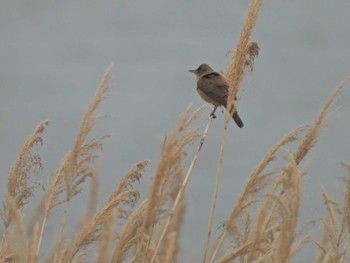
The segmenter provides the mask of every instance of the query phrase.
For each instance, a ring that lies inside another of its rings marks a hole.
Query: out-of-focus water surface
[[[98,123],[92,135],[111,134],[104,146],[99,163],[101,174],[101,203],[105,200],[128,168],[141,159],[150,159],[153,163],[146,171],[145,178],[138,187],[143,194],[147,193],[150,179],[155,168],[163,136],[172,131],[181,112],[191,103],[197,108],[203,104],[195,90],[195,78],[187,71],[205,62],[218,71],[224,70],[230,59],[229,52],[236,44],[247,7],[247,1],[107,1],[35,1],[2,0],[0,11],[0,135],[1,139],[0,166],[2,177],[1,191],[6,188],[6,175],[10,166],[15,164],[17,156],[25,140],[39,121],[47,118],[51,121],[44,135],[44,146],[39,150],[44,162],[44,175],[53,172],[74,140],[83,116],[105,69],[113,62],[111,91],[97,112],[113,116]],[[350,19],[348,14],[350,1],[285,1],[265,1],[252,36],[261,48],[253,73],[247,75],[240,91],[239,112],[246,126],[242,130],[230,124],[224,160],[213,234],[218,234],[217,226],[225,219],[250,173],[270,147],[292,129],[313,119],[334,87],[350,73]],[[324,212],[319,189],[322,184],[333,199],[341,198],[341,177],[346,172],[338,165],[338,161],[350,161],[349,134],[350,126],[349,83],[337,100],[319,142],[304,162],[307,173],[304,180],[300,222],[316,218]],[[204,239],[221,137],[223,116],[219,114],[212,126],[187,190],[187,211],[181,235],[181,259],[186,260],[193,254],[199,259]],[[74,203],[68,225],[74,229],[86,205],[88,191],[88,186]],[[301,263],[310,261],[313,255],[312,246],[306,246],[298,256]],[[207,106],[195,126],[205,126],[211,107]],[[54,217],[47,231],[53,231]]]

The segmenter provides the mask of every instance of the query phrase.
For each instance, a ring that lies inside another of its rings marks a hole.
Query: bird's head
[[[199,78],[214,71],[211,67],[206,64],[201,64],[197,69],[193,70],[190,70],[188,71],[195,74],[197,78]]]

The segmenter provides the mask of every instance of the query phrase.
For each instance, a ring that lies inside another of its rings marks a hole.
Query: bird
[[[202,99],[210,104],[214,105],[214,109],[211,113],[212,118],[216,118],[215,113],[216,109],[220,106],[227,107],[228,91],[229,85],[225,78],[220,74],[212,69],[209,65],[205,64],[201,64],[197,69],[188,71],[195,74],[197,81],[197,91]],[[242,128],[244,125],[236,109],[231,116],[239,128]]]

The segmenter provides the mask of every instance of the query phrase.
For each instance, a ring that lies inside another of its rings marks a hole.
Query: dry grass
[[[34,147],[43,145],[43,133],[49,121],[40,122],[25,143],[14,167],[9,170],[7,188],[0,213],[2,221],[0,255],[0,262],[135,262],[181,262],[180,231],[184,221],[186,205],[184,195],[191,175],[201,151],[212,122],[210,117],[201,137],[192,126],[202,109],[192,112],[188,108],[181,114],[173,132],[165,138],[147,196],[141,196],[133,185],[141,180],[143,171],[150,164],[148,160],[137,162],[120,180],[104,204],[98,207],[99,187],[99,170],[95,160],[106,136],[90,139],[89,135],[99,118],[95,112],[109,90],[110,67],[105,73],[88,108],[71,149],[64,157],[58,167],[49,178],[48,185],[40,185],[39,180],[42,164],[40,156],[33,151]],[[211,238],[212,226],[222,166],[227,129],[230,114],[226,112],[211,206],[206,237],[202,253],[202,262],[291,262],[307,242],[315,247],[314,263],[349,262],[350,220],[350,163],[342,163],[347,173],[344,179],[343,201],[332,201],[322,187],[320,191],[327,213],[321,220],[321,230],[313,229],[315,233],[322,232],[322,240],[304,231],[300,221],[301,192],[305,170],[301,163],[317,142],[328,112],[348,77],[335,89],[319,113],[311,123],[297,128],[285,136],[274,145],[251,172],[241,193],[233,204],[216,239]],[[246,72],[253,70],[254,60],[259,52],[258,44],[249,40],[263,1],[252,0],[232,60],[225,73],[230,85],[229,109],[234,110],[233,102]],[[67,234],[67,215],[72,212],[71,202],[86,188],[87,181],[91,184],[87,212],[81,216],[81,225]],[[184,165],[186,149],[200,137],[198,145],[187,169]],[[44,249],[41,240],[54,231],[55,241],[52,247]],[[54,215],[60,215],[60,223],[54,230],[48,231],[47,224]],[[34,202],[32,212],[26,205]],[[41,198],[30,198],[42,194]]]
[[[5,193],[1,215],[3,225],[0,252],[0,262],[176,262],[180,262],[180,250],[179,235],[185,213],[184,193],[191,174],[206,138],[212,119],[209,119],[189,168],[185,173],[183,163],[186,147],[196,141],[198,134],[191,126],[200,113],[201,108],[191,114],[188,109],[181,115],[173,132],[164,141],[148,195],[142,198],[133,185],[141,180],[142,172],[150,162],[146,160],[135,164],[124,176],[101,208],[97,209],[99,171],[94,161],[101,146],[104,135],[100,138],[88,139],[88,135],[96,121],[94,112],[106,93],[110,76],[108,68],[87,111],[71,151],[64,157],[55,173],[51,177],[51,182],[44,189],[44,193],[31,217],[29,223],[25,223],[26,204],[33,200],[29,197],[40,193],[36,179],[42,167],[40,156],[31,152],[34,146],[43,144],[42,134],[48,122],[41,122],[27,140],[14,167],[9,170],[7,192]],[[316,252],[314,262],[345,262],[349,260],[348,251],[350,235],[350,163],[341,163],[346,169],[344,195],[344,202],[331,201],[322,187],[321,191],[323,200],[328,213],[322,221],[323,237],[321,241],[314,240],[310,234],[298,230],[299,211],[302,200],[301,193],[304,171],[300,164],[317,141],[327,113],[345,82],[344,80],[332,93],[322,109],[310,125],[296,128],[279,141],[270,149],[252,172],[223,225],[222,232],[211,246],[209,257],[203,262],[291,262],[294,257],[306,243],[314,243]],[[82,215],[81,226],[69,235],[64,231],[71,200],[81,192],[84,182],[91,178],[90,200],[86,214]],[[61,223],[56,230],[56,241],[48,251],[41,251],[41,241],[46,232],[45,226],[53,210],[62,205]],[[274,161],[282,156],[285,164],[274,168]],[[299,142],[294,153],[288,151],[289,144]]]
[[[235,109],[234,100],[238,91],[241,82],[244,76],[246,70],[252,71],[255,57],[259,54],[259,48],[257,42],[249,42],[250,36],[257,19],[263,0],[252,0],[249,6],[246,18],[242,27],[241,33],[230,64],[224,74],[229,84],[229,92],[227,108],[228,109],[225,114],[224,126],[223,131],[220,148],[219,157],[212,198],[207,228],[206,239],[204,245],[202,256],[202,263],[205,263],[207,258],[208,248],[211,236],[213,222],[220,179],[222,171],[222,166],[224,151],[224,149],[229,121]]]

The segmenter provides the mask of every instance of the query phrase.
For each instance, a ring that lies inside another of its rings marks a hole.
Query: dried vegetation
[[[179,235],[185,213],[186,205],[184,195],[191,174],[208,132],[212,120],[210,117],[188,169],[184,165],[185,151],[188,146],[196,142],[199,137],[192,124],[200,113],[200,109],[192,113],[187,108],[180,117],[173,132],[164,139],[157,166],[153,175],[148,195],[141,197],[133,185],[141,180],[143,171],[149,163],[148,159],[138,162],[122,178],[101,208],[97,210],[98,188],[98,171],[95,160],[106,136],[90,139],[89,135],[98,118],[95,112],[109,88],[110,68],[104,75],[84,118],[72,147],[62,160],[58,168],[50,175],[48,185],[41,185],[39,180],[42,164],[40,156],[34,153],[33,148],[40,146],[44,143],[42,135],[49,121],[40,122],[25,143],[14,167],[9,170],[7,187],[0,213],[2,221],[1,233],[0,262],[181,262]],[[346,79],[333,92],[317,116],[310,124],[299,127],[292,131],[274,145],[251,172],[240,194],[232,205],[219,234],[215,239],[211,236],[212,224],[221,172],[226,134],[230,113],[226,114],[212,202],[208,224],[207,234],[202,253],[202,262],[293,262],[293,258],[307,242],[315,248],[314,263],[349,262],[348,250],[350,235],[350,163],[342,163],[348,173],[344,178],[344,200],[337,202],[330,199],[322,187],[321,194],[327,213],[321,220],[322,239],[318,240],[300,228],[304,223],[298,221],[302,199],[301,192],[305,170],[301,163],[316,143],[326,116],[338,93],[345,84]],[[252,0],[231,63],[224,73],[230,84],[229,108],[234,108],[233,102],[245,73],[253,70],[254,60],[259,53],[258,44],[249,39],[262,3],[258,0]],[[80,227],[67,233],[67,214],[72,212],[71,201],[82,192],[87,181],[92,182],[88,210],[82,217]],[[60,215],[60,223],[54,231],[55,241],[51,248],[43,249],[43,239],[48,233],[47,224],[54,211],[54,216]],[[37,204],[28,209],[28,203],[35,200]],[[288,146],[292,144],[297,145],[293,152]],[[277,158],[279,166],[274,165]]]

